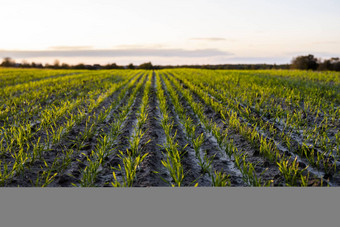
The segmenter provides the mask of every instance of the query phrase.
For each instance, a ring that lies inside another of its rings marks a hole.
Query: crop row
[[[169,186],[176,187],[195,186],[338,186],[340,182],[339,166],[340,150],[340,95],[339,74],[330,72],[320,73],[297,71],[260,70],[256,71],[185,69],[166,69],[157,71],[129,70],[108,70],[98,71],[76,70],[30,70],[0,69],[0,186],[102,187]]]

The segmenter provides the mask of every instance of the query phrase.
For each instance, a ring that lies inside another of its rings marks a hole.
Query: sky
[[[51,63],[57,60],[71,64],[83,63],[88,64],[98,64],[116,63],[122,65],[131,63],[138,64],[150,61],[154,64],[168,65],[195,64],[273,63],[280,64],[289,63],[294,56],[312,54],[319,58],[340,57],[340,0],[334,0],[270,0],[236,0],[108,0],[5,0],[0,0],[0,58],[10,57],[18,62],[26,61],[30,62]]]

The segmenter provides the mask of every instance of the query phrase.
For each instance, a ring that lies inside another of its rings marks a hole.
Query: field
[[[2,68],[0,74],[0,187],[122,187],[189,186],[193,187],[230,186],[246,187],[252,186],[340,186],[340,73],[281,70],[215,70],[193,69],[131,70],[64,70],[18,69]]]

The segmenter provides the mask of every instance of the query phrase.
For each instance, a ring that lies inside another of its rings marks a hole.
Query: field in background
[[[4,69],[0,70],[0,186],[11,187],[49,187],[130,186],[137,187],[156,186],[340,186],[340,73],[281,70],[214,70],[192,69],[134,70],[74,70]]]

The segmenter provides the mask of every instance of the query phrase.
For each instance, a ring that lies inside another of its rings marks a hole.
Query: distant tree
[[[310,70],[316,70],[318,67],[318,61],[314,56],[310,54],[310,55],[303,56],[299,56],[293,59],[291,63],[291,68],[293,69]]]
[[[45,67],[41,64],[43,63],[34,63],[36,64],[36,68],[43,68]],[[33,64],[33,63],[32,62],[32,64]]]
[[[327,59],[322,62],[320,60],[319,68],[318,66],[318,70],[340,71],[340,59],[337,57],[332,57],[334,58]]]
[[[32,66],[25,60],[23,60],[20,66],[20,67],[25,68],[29,68]]]
[[[104,68],[99,64],[94,64],[89,68],[97,70]]]
[[[322,71],[328,70],[332,70],[333,66],[332,68],[332,64],[330,60],[325,60],[322,62],[320,61],[318,68],[318,70],[324,70]]]
[[[72,67],[75,69],[86,69],[86,66],[82,63],[79,64]]]
[[[6,67],[14,67],[16,63],[15,63],[14,59],[13,61],[10,57],[6,57],[3,59],[3,63],[2,61],[1,66]]]
[[[129,69],[135,69],[135,66],[131,63],[126,67]]]
[[[113,64],[108,64],[104,66],[104,69],[119,69],[123,67],[117,65],[116,63],[111,63]]]
[[[340,60],[337,56],[336,58],[332,58],[330,59],[332,64],[332,70],[339,71],[340,71]]]
[[[155,69],[154,68],[151,62],[146,62],[148,63],[144,63],[138,66],[140,67],[137,68],[149,70]]]
[[[255,65],[251,65],[250,68],[251,69],[253,70],[258,69],[258,66],[254,64]],[[248,68],[248,67],[247,66],[247,68]]]
[[[60,67],[60,63],[59,60],[55,60],[53,66],[56,70],[57,69]]]
[[[61,68],[65,69],[69,69],[71,67],[66,63],[62,63],[61,66]]]
[[[47,68],[54,68],[54,66],[47,63],[46,62],[44,67]]]

